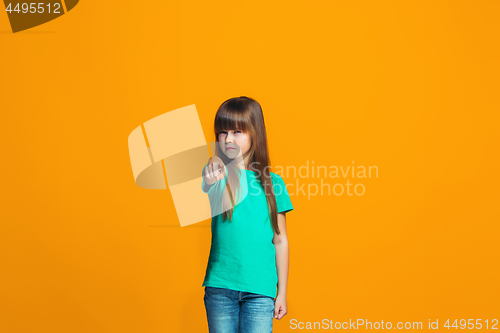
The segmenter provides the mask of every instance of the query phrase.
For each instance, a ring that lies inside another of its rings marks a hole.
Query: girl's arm
[[[287,292],[287,288],[289,265],[289,247],[286,226],[286,213],[278,213],[278,224],[281,235],[274,234],[273,241],[276,251],[276,260],[278,279],[278,292],[275,304],[275,317],[280,320],[287,312],[287,306],[286,302]]]

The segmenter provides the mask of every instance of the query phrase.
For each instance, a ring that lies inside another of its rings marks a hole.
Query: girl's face
[[[224,154],[229,158],[232,159],[236,158],[241,152],[242,156],[245,157],[251,146],[251,137],[248,133],[244,133],[238,130],[229,130],[220,132],[218,136],[219,145]]]

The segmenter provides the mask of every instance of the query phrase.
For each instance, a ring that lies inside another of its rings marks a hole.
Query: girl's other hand
[[[287,313],[287,303],[286,296],[283,296],[278,294],[275,301],[275,308],[274,313],[275,319],[281,320],[279,319],[283,318]]]
[[[214,156],[209,159],[204,173],[205,181],[208,185],[212,185],[213,184],[219,180],[223,179],[226,175],[225,166],[222,160],[217,156]]]

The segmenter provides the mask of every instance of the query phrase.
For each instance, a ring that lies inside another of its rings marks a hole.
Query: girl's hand
[[[207,166],[205,169],[204,178],[205,176],[205,181],[208,185],[212,185],[213,184],[219,180],[223,179],[226,175],[225,166],[222,160],[217,156],[212,156],[208,161]]]
[[[286,296],[282,296],[278,294],[278,295],[275,301],[275,308],[274,313],[275,319],[277,319],[279,320],[284,317],[287,313],[287,303]]]

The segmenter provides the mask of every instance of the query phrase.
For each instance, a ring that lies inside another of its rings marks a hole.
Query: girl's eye
[[[237,130],[235,130],[234,133],[241,133],[241,131]],[[221,131],[220,134],[225,134],[228,132],[224,131]]]

